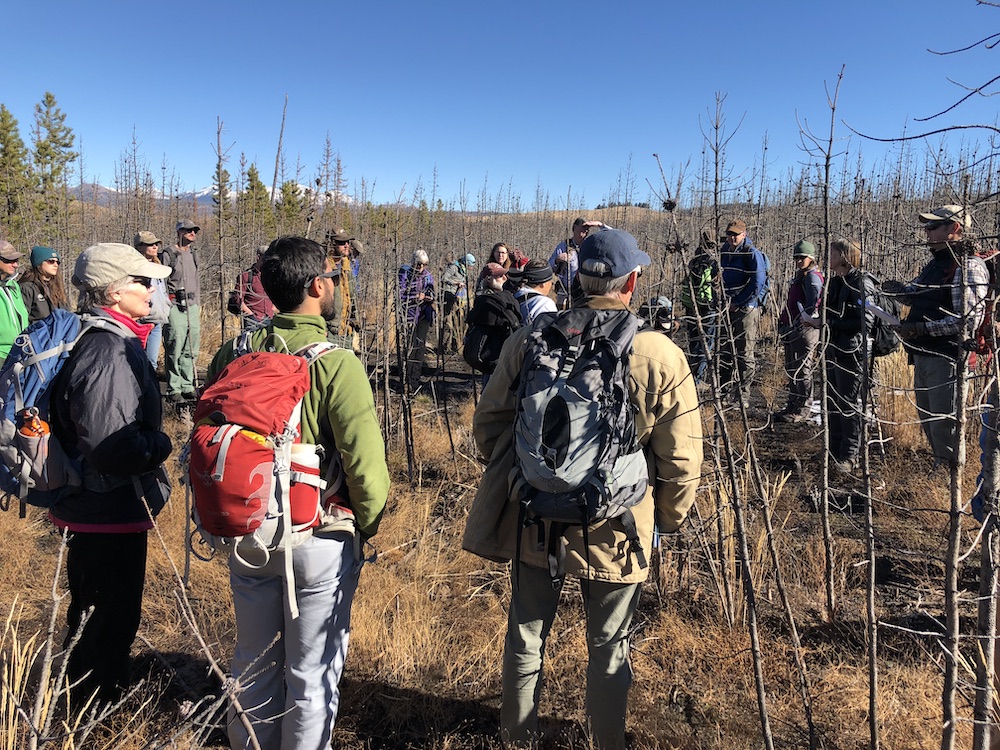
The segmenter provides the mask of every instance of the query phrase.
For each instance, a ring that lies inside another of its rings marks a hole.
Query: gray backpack
[[[605,519],[618,518],[642,569],[648,567],[630,508],[642,501],[649,485],[646,459],[637,439],[633,407],[629,394],[629,359],[640,320],[626,310],[597,310],[577,308],[563,312],[541,314],[534,322],[526,343],[525,357],[517,386],[517,412],[513,429],[515,461],[509,477],[511,497],[519,502],[520,529],[537,526],[539,551],[547,551],[550,574],[556,581],[564,575],[565,548],[563,536],[568,526],[582,525],[585,546],[589,546],[588,527]],[[547,543],[544,522],[551,522]],[[521,536],[518,532],[518,559]]]

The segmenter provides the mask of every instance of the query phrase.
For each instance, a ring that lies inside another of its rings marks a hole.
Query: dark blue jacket
[[[728,242],[724,245],[720,257],[720,263],[724,296],[734,308],[752,309],[758,306],[758,299],[766,284],[766,271],[762,253],[753,244],[748,236],[737,250],[732,248]]]

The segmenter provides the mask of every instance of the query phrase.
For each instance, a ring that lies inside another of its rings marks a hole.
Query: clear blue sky
[[[802,161],[796,115],[825,134],[830,126],[824,86],[847,64],[837,116],[863,132],[888,137],[921,128],[911,120],[937,112],[963,92],[947,80],[981,85],[997,73],[997,53],[980,48],[957,56],[937,57],[926,50],[964,47],[1000,27],[1000,9],[977,6],[974,0],[844,0],[838,4],[774,2],[521,2],[244,2],[85,2],[10,3],[5,9],[0,99],[18,119],[27,143],[35,103],[52,90],[84,149],[86,178],[111,186],[116,162],[135,132],[142,154],[158,176],[164,159],[186,190],[211,185],[217,117],[223,119],[234,174],[242,151],[270,185],[284,96],[290,96],[284,144],[288,169],[300,160],[310,181],[329,133],[352,189],[362,178],[375,187],[374,199],[410,198],[419,180],[428,194],[436,167],[439,194],[447,203],[458,198],[463,180],[472,209],[485,181],[492,196],[508,184],[529,209],[539,184],[559,208],[571,191],[573,206],[593,206],[607,197],[630,161],[638,184],[635,201],[647,198],[646,180],[660,182],[652,153],[658,152],[668,173],[690,159],[693,178],[704,146],[700,128],[722,91],[730,132],[744,119],[728,150],[729,164],[736,173],[751,171],[767,134],[769,172],[782,175]],[[972,101],[943,122],[995,122],[996,99]],[[883,151],[855,137],[843,145],[873,162]],[[850,135],[838,120],[839,135]]]

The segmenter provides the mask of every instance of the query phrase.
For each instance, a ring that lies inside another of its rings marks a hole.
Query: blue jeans
[[[157,366],[159,354],[162,342],[163,323],[156,323],[148,335],[145,347],[147,357],[155,370]]]
[[[339,684],[348,650],[351,607],[362,565],[354,557],[353,536],[345,531],[314,535],[292,550],[295,595],[300,616],[291,619],[285,589],[283,554],[275,553],[264,567],[255,570],[230,557],[230,573],[237,627],[237,640],[231,672],[237,678],[246,670],[244,689],[236,696],[251,719],[259,745],[264,750],[328,750],[339,706]],[[232,749],[249,747],[247,733],[232,707],[229,713],[228,732]],[[280,632],[281,638],[269,646]]]

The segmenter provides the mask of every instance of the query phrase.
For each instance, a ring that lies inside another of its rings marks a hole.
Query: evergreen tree
[[[50,221],[56,216],[60,202],[65,202],[69,165],[78,157],[78,153],[72,151],[75,139],[72,129],[65,124],[66,116],[58,106],[54,95],[50,92],[46,92],[41,102],[35,105],[35,125],[32,133],[34,150],[34,165],[39,181],[41,204],[46,220]]]
[[[24,241],[25,230],[32,213],[32,207],[30,196],[34,188],[34,176],[30,167],[28,151],[19,133],[18,122],[4,104],[0,104],[0,216],[8,233],[8,238],[16,244]]]
[[[301,233],[302,229],[303,216],[306,205],[301,186],[294,181],[290,180],[282,183],[280,190],[280,197],[276,203],[278,227],[277,235]]]
[[[243,227],[250,245],[254,246],[268,242],[275,237],[275,220],[267,188],[261,181],[258,170],[255,164],[250,164],[246,174],[246,184],[244,190],[237,196],[236,205],[236,211],[239,225]]]

